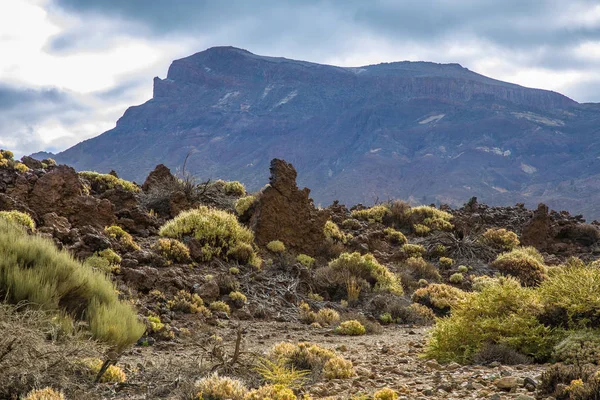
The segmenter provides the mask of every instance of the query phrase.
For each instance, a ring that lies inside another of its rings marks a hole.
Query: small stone
[[[496,387],[499,389],[506,391],[510,391],[517,388],[517,387],[521,386],[522,383],[520,379],[516,377],[512,376],[506,376],[499,379],[495,382]]]

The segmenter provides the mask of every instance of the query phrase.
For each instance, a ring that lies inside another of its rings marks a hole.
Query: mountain
[[[56,160],[81,170],[116,171],[124,178],[141,181],[159,162],[173,168],[181,167],[187,155],[191,153],[185,168],[201,178],[240,180],[252,191],[266,184],[269,160],[282,157],[300,170],[299,183],[312,189],[315,201],[324,205],[338,199],[347,204],[401,198],[423,203],[446,203],[459,206],[474,196],[490,204],[506,205],[522,202],[532,207],[541,201],[556,209],[568,209],[592,218],[600,218],[600,105],[578,103],[558,93],[524,87],[492,79],[473,72],[457,64],[440,64],[425,62],[397,62],[353,68],[346,68],[258,55],[234,47],[216,47],[173,62],[165,79],[154,78],[154,97],[144,104],[129,108],[112,129],[56,155]]]

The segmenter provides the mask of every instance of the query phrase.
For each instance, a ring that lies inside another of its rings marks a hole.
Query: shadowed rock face
[[[186,170],[195,173],[199,179],[218,178],[242,181],[250,191],[259,189],[265,181],[270,159],[277,158],[289,160],[302,172],[300,184],[311,187],[316,203],[327,204],[338,198],[345,204],[368,203],[393,197],[402,198],[425,204],[438,202],[459,206],[473,196],[488,204],[511,204],[522,202],[532,208],[542,201],[554,209],[567,209],[591,219],[600,217],[600,163],[597,150],[600,144],[600,105],[580,104],[558,93],[527,88],[484,77],[458,65],[420,62],[398,62],[354,68],[343,68],[280,58],[258,56],[244,50],[228,47],[216,47],[173,62],[165,79],[154,78],[154,97],[145,104],[128,109],[115,128],[93,139],[81,143],[55,157],[57,161],[85,169],[107,172],[114,168],[122,178],[140,181],[160,162],[172,169],[180,167],[189,153]]]
[[[263,190],[256,204],[249,224],[255,232],[256,243],[263,246],[274,240],[281,240],[287,247],[312,256],[322,247],[326,240],[323,231],[325,223],[329,218],[329,212],[315,208],[313,202],[309,197],[310,190],[306,188],[299,190],[296,184],[297,173],[292,165],[282,160],[274,159],[271,163],[270,170],[271,174],[269,186]]]

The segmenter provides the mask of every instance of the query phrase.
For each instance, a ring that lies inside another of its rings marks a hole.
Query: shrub
[[[122,259],[115,251],[109,248],[108,248],[96,253],[97,256],[101,257],[107,261],[112,265],[116,265],[121,263]]]
[[[204,302],[201,297],[197,294],[192,294],[184,290],[180,290],[174,297],[173,299],[167,302],[167,307],[174,311],[178,311],[186,313],[198,313],[208,317],[212,313],[205,307]]]
[[[14,158],[14,154],[12,151],[3,149],[1,150],[0,151],[0,159],[3,159],[12,161]]]
[[[419,236],[426,236],[431,232],[431,228],[428,227],[428,226],[421,224],[414,224],[413,226],[413,230],[416,235]]]
[[[239,262],[243,264],[251,264],[260,258],[256,254],[252,245],[242,242],[238,242],[240,243],[235,244],[232,248],[227,251],[226,256],[228,260],[234,260]]]
[[[587,364],[595,364],[600,365],[600,332],[592,330],[581,330],[572,332],[554,347],[553,357],[556,361],[568,364],[582,365]]]
[[[520,353],[508,346],[503,344],[485,344],[474,356],[472,361],[476,364],[484,365],[497,362],[503,365],[518,365],[531,364],[533,360],[529,357]]]
[[[195,386],[198,391],[197,398],[201,400],[243,400],[248,390],[240,380],[219,376],[217,372],[210,375],[199,380]]]
[[[453,273],[449,278],[449,282],[456,284],[459,284],[463,282],[464,281],[464,277],[462,273]]]
[[[383,324],[390,324],[394,322],[394,319],[391,313],[387,312],[382,314],[379,316],[379,321]]]
[[[430,308],[439,315],[445,315],[460,302],[465,300],[468,296],[468,293],[446,284],[431,284],[425,287],[417,289],[412,296],[412,300],[417,303],[426,306]]]
[[[459,273],[463,273],[463,274],[468,272],[469,271],[469,267],[462,265],[460,265],[457,270],[458,270]]]
[[[115,365],[110,365],[106,370],[100,380],[100,382],[105,383],[122,383],[126,381],[126,375],[124,371],[119,367]],[[103,361],[99,359],[92,359],[90,360],[85,360],[84,362],[85,366],[89,369],[89,373],[94,377],[98,374],[103,364]]]
[[[357,219],[351,218],[349,219],[347,219],[342,222],[342,227],[345,229],[353,230],[357,230],[361,228],[362,227],[361,223]]]
[[[410,206],[407,202],[400,200],[394,200],[388,203],[388,207],[390,212],[389,216],[385,219],[397,227],[408,225],[408,221],[410,214]]]
[[[340,316],[338,312],[330,308],[322,308],[317,312],[315,320],[322,326],[326,326],[331,325],[336,323],[340,320]]]
[[[413,230],[415,230],[416,232],[415,225],[422,225],[432,230],[450,231],[454,228],[450,222],[452,215],[446,212],[430,206],[419,206],[417,207],[412,207],[409,212],[409,217],[413,224]]]
[[[275,240],[270,242],[266,245],[267,249],[274,253],[281,253],[285,252],[286,248],[283,242],[282,242],[278,240]]]
[[[124,247],[129,250],[136,251],[141,249],[135,242],[132,236],[127,232],[120,227],[115,225],[105,228],[105,233],[110,237],[117,240]]]
[[[244,185],[238,181],[229,181],[224,183],[223,190],[224,190],[226,194],[230,195],[239,196],[243,196],[247,193],[246,192]]]
[[[305,254],[299,254],[296,258],[297,261],[301,264],[307,268],[311,268],[314,264],[315,260],[314,258],[309,256]]]
[[[503,228],[489,228],[482,234],[481,239],[482,242],[492,247],[507,251],[512,250],[520,244],[518,237],[513,231],[507,230]]]
[[[279,359],[272,361],[267,358],[260,358],[256,370],[261,376],[264,381],[273,385],[281,385],[292,388],[298,388],[302,387],[306,380],[306,377],[310,371],[304,370],[296,370],[293,365],[291,366],[286,365],[285,359]]]
[[[219,301],[215,301],[209,304],[210,311],[211,310],[214,312],[222,312],[228,315],[230,314],[231,310],[229,306],[225,302]]]
[[[90,184],[93,190],[97,192],[103,192],[107,190],[116,188],[118,186],[122,187],[124,190],[137,193],[140,192],[140,188],[135,184],[131,182],[118,178],[110,174],[102,174],[97,172],[87,171],[83,171],[78,173],[79,176],[87,180]]]
[[[373,399],[376,400],[395,400],[399,397],[398,393],[393,390],[389,388],[383,388],[374,393]]]
[[[342,335],[354,336],[358,336],[366,334],[366,329],[359,321],[355,320],[349,320],[343,322],[337,327],[335,329],[335,333]]]
[[[441,362],[455,361],[461,363],[471,363],[474,357],[486,344],[503,344],[522,354],[528,355],[540,361],[548,358],[556,341],[557,337],[550,328],[544,326],[536,318],[542,308],[539,300],[534,290],[522,287],[518,281],[513,278],[504,278],[483,288],[481,292],[473,293],[467,300],[458,302],[452,306],[452,313],[450,317],[439,319],[431,332],[426,348],[425,357],[434,358]]]
[[[92,269],[103,272],[103,273],[108,274],[117,271],[120,266],[111,264],[108,260],[102,257],[95,255],[89,257],[84,261],[84,265]]]
[[[203,260],[207,261],[214,257],[219,257],[226,256],[229,250],[234,248],[241,243],[252,246],[254,235],[249,229],[240,225],[237,219],[234,215],[224,211],[201,206],[200,208],[182,212],[174,219],[169,221],[162,226],[159,232],[161,236],[179,239],[188,236],[194,237],[203,245]],[[258,256],[252,251],[252,255],[248,262]]]
[[[401,246],[401,251],[408,257],[422,257],[426,252],[425,248],[421,245],[415,244],[408,244],[408,243]]]
[[[381,223],[384,217],[391,214],[389,208],[383,205],[378,205],[376,206],[362,210],[358,210],[352,211],[351,216],[356,219],[371,222],[377,222]]]
[[[543,258],[535,248],[530,247],[524,248],[516,248],[512,251],[500,254],[491,265],[502,273],[513,276],[519,279],[524,286],[536,286],[547,278],[547,270],[543,262]]]
[[[384,228],[384,233],[387,240],[393,243],[402,245],[407,243],[407,239],[403,233],[392,228],[386,228],[385,230]]]
[[[410,257],[401,264],[401,268],[408,270],[415,279],[421,279],[432,280],[437,281],[441,279],[438,269],[432,264],[420,257]]]
[[[229,268],[229,273],[232,275],[238,275],[240,273],[240,269],[236,267],[233,267]]]
[[[29,214],[17,211],[0,211],[0,219],[2,219],[13,223],[26,228],[33,232],[35,229],[35,223]]]
[[[403,289],[397,276],[384,266],[378,263],[376,259],[371,254],[363,255],[357,252],[352,253],[343,253],[336,259],[330,262],[329,266],[333,271],[348,276],[352,276],[375,282],[375,290],[385,292],[401,295],[403,294]]]
[[[578,400],[592,400],[597,399],[600,394],[600,388],[598,384],[597,370],[588,366],[569,366],[560,364],[556,364],[551,366],[543,372],[539,388],[541,394],[551,395],[558,399],[566,399],[570,398]],[[578,380],[584,381],[584,386],[577,396],[572,396],[566,389],[570,386],[572,382]],[[593,390],[596,390],[595,397]]]
[[[24,173],[30,170],[25,164],[19,162],[15,162],[14,167],[14,169],[18,171],[19,172]]]
[[[543,282],[538,289],[539,294],[547,313],[562,315],[566,315],[566,321],[559,321],[558,325],[567,325],[568,327],[581,328],[589,326],[600,327],[600,269],[581,266],[562,266],[554,269],[549,279]]]
[[[310,292],[308,294],[308,298],[317,301],[324,301],[324,298],[320,295],[318,293]]]
[[[454,264],[454,260],[450,258],[446,257],[440,257],[439,262],[441,267],[445,268],[449,268]]]
[[[243,307],[245,303],[246,305],[247,299],[247,297],[242,293],[238,291],[233,291],[229,293],[229,297],[231,301],[235,304],[236,307]]]
[[[251,390],[244,398],[244,400],[296,400],[297,398],[292,389],[282,384],[277,384],[273,385],[264,385],[257,389]]]
[[[187,246],[179,241],[175,239],[159,239],[152,247],[157,253],[169,260],[174,261],[180,263],[184,263],[190,261],[190,252]]]
[[[244,215],[250,208],[255,202],[256,201],[256,197],[252,195],[248,196],[242,197],[237,200],[235,204],[235,209],[238,215]]]
[[[349,240],[351,236],[344,234],[336,224],[333,221],[329,220],[325,224],[323,230],[325,237],[335,242],[339,242],[345,244]]]
[[[84,319],[89,323],[90,331],[96,339],[107,342],[122,349],[137,341],[146,328],[138,319],[137,314],[129,304],[119,301],[114,285],[106,277],[103,273],[85,267],[66,252],[57,249],[52,241],[38,236],[28,236],[22,230],[7,222],[0,221],[0,297],[15,303],[25,301],[38,305],[44,309],[59,312],[65,312],[75,318]]]
[[[42,389],[30,391],[23,400],[65,400],[64,396],[61,392],[53,390],[50,386]]]
[[[341,357],[331,357],[324,365],[323,368],[323,374],[326,379],[344,379],[351,378],[355,374],[352,362]]]

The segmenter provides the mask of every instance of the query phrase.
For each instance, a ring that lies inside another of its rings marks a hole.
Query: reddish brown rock
[[[521,244],[527,246],[531,246],[535,247],[539,250],[543,250],[547,248],[551,239],[551,227],[552,221],[548,213],[548,206],[542,203],[540,203],[537,208],[530,223],[524,226],[521,237]]]
[[[299,190],[296,184],[296,171],[292,165],[282,160],[272,159],[270,169],[271,174],[270,185],[260,195],[250,222],[251,227],[255,230],[256,242],[260,245],[265,245],[272,240],[281,240],[287,247],[313,256],[326,240],[323,231],[325,223],[329,218],[329,212],[316,209],[313,202],[309,197],[310,190],[306,188]]]
[[[173,182],[176,178],[172,174],[169,168],[162,164],[158,164],[155,168],[148,176],[142,186],[142,190],[146,192],[154,188],[160,187]]]

